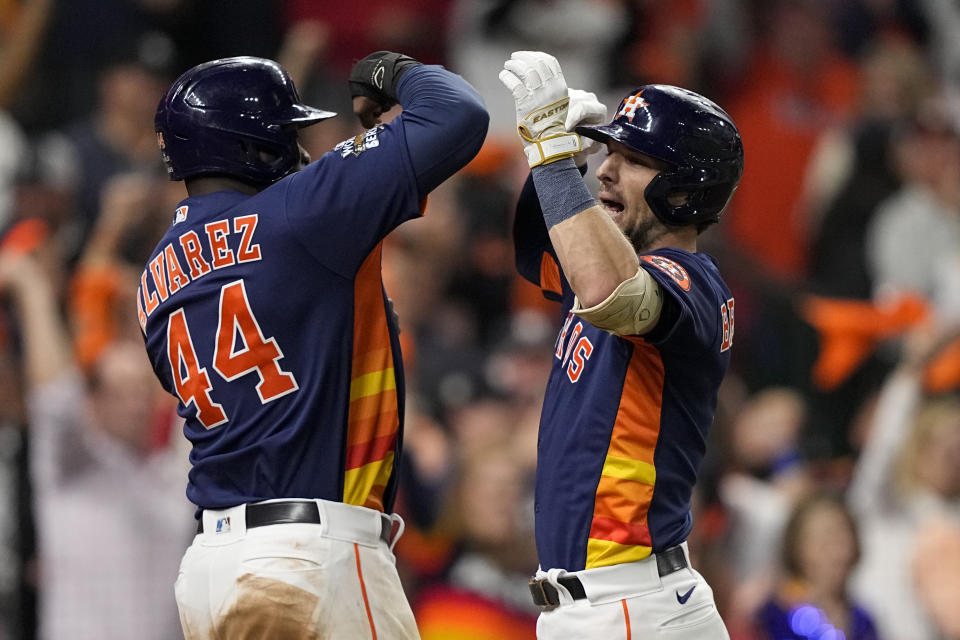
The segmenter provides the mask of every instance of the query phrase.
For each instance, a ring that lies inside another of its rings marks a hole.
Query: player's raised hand
[[[505,62],[499,78],[506,88],[511,91],[515,101],[518,127],[518,132],[524,142],[524,150],[531,167],[572,156],[581,150],[580,136],[574,133],[568,133],[564,125],[570,104],[566,84],[558,60],[545,52],[517,51]]]
[[[353,109],[363,126],[368,128],[380,123],[379,117],[397,103],[396,84],[403,72],[412,66],[422,64],[418,61],[403,54],[386,51],[380,51],[370,54],[356,63],[351,71],[348,82],[353,102]]]
[[[594,93],[576,89],[568,88],[569,107],[565,122],[565,130],[572,133],[578,125],[597,125],[604,124],[608,118],[606,105],[600,102]],[[601,150],[604,146],[597,141],[586,137],[581,137],[581,151],[573,156],[578,167],[587,164],[587,156]]]

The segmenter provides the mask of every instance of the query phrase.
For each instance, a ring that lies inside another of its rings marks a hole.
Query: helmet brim
[[[337,113],[320,109],[305,105],[295,104],[290,107],[290,111],[284,116],[284,120],[289,123],[304,127],[329,118],[335,117]]]
[[[682,164],[682,159],[678,158],[671,148],[657,144],[657,139],[647,136],[638,136],[635,130],[633,131],[615,121],[605,125],[582,125],[575,128],[575,132],[583,136],[606,144],[612,141],[620,143],[633,150],[664,162],[670,165]]]
[[[623,128],[614,123],[605,125],[583,125],[575,127],[575,132],[582,136],[604,143],[612,139],[616,141],[622,141],[627,135]]]

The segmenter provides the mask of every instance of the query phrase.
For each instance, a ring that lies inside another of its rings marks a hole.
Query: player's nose
[[[598,167],[596,171],[596,177],[602,183],[612,183],[616,181],[618,165],[618,154],[614,153],[609,153],[604,159]]]

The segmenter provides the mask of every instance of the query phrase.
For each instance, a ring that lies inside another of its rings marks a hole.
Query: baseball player
[[[185,638],[418,638],[415,622],[398,577],[392,550],[403,524],[393,513],[403,427],[404,383],[397,331],[381,281],[381,241],[396,225],[421,215],[427,194],[475,156],[485,137],[489,117],[480,97],[463,79],[438,66],[426,66],[404,55],[381,51],[357,62],[350,79],[355,111],[371,129],[340,144],[313,163],[298,141],[298,130],[336,114],[303,105],[286,71],[273,61],[249,57],[220,59],[193,67],[173,83],[158,106],[155,123],[159,144],[172,180],[185,180],[188,196],[176,209],[170,229],[156,247],[141,277],[137,303],[148,355],[163,386],[177,397],[192,451],[187,495],[197,507],[198,533],[183,558],[175,590]],[[388,125],[379,124],[379,115],[397,101],[405,111]]]
[[[739,133],[728,115],[714,103],[691,91],[664,85],[645,85],[623,98],[611,123],[604,125],[606,109],[591,93],[568,90],[556,59],[542,52],[515,52],[499,76],[516,101],[518,127],[532,171],[518,203],[514,229],[518,269],[549,297],[562,301],[566,318],[558,336],[540,424],[535,511],[539,570],[530,585],[534,600],[541,608],[537,638],[601,638],[608,640],[662,638],[700,640],[728,637],[709,586],[691,566],[685,540],[691,529],[690,500],[733,339],[734,301],[712,258],[696,251],[698,234],[719,218],[742,174],[743,154]],[[596,201],[589,192],[576,165],[593,141],[606,145],[607,155],[596,171],[600,186]]]

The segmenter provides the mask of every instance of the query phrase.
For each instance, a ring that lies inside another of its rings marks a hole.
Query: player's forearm
[[[583,307],[590,307],[603,301],[624,281],[636,275],[639,263],[636,252],[609,216],[592,200],[570,158],[551,164],[533,168],[534,180],[551,241],[565,275]]]
[[[550,237],[561,265],[572,289],[584,307],[590,307],[603,301],[624,281],[636,275],[639,264],[636,254],[623,235],[606,213],[599,206],[594,206],[550,228]]]
[[[468,163],[478,152],[485,138],[489,122],[489,115],[482,99],[472,86],[459,76],[437,66],[423,65],[411,68],[402,74],[397,87],[397,97],[404,110],[401,117],[420,194],[424,196]]]

